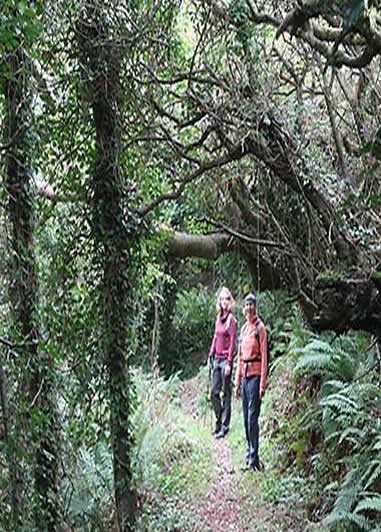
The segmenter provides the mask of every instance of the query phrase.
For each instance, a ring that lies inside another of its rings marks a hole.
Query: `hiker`
[[[242,380],[242,404],[247,445],[246,461],[245,466],[255,471],[260,470],[259,455],[259,426],[258,421],[262,399],[265,393],[267,372],[267,335],[265,326],[262,321],[258,318],[256,310],[256,297],[252,292],[245,296],[243,312],[246,318],[246,322],[241,329],[238,351],[238,363],[236,371],[234,397],[238,398],[240,394],[240,388]]]
[[[236,334],[236,320],[233,314],[234,304],[234,300],[230,291],[224,286],[218,294],[216,305],[217,315],[214,334],[208,358],[208,367],[212,372],[211,399],[216,419],[215,429],[212,433],[217,439],[222,438],[228,433],[229,429],[231,414],[231,379],[234,353]],[[222,401],[220,396],[222,391]]]

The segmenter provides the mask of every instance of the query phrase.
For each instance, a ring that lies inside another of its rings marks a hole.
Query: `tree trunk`
[[[29,82],[29,72],[27,56],[21,46],[10,56],[9,65],[10,76],[4,85],[4,94],[6,111],[5,134],[5,144],[7,148],[5,156],[5,186],[8,196],[8,214],[12,229],[11,235],[12,278],[10,284],[10,297],[14,318],[13,340],[25,346],[19,358],[23,382],[29,383],[20,387],[25,394],[17,399],[21,414],[18,418],[22,426],[17,428],[24,437],[24,444],[34,451],[33,475],[37,492],[35,514],[36,527],[41,530],[41,524],[46,523],[44,530],[56,530],[57,517],[56,486],[56,453],[54,447],[55,413],[47,399],[49,392],[47,380],[42,377],[42,362],[39,358],[38,346],[39,342],[38,303],[38,289],[37,270],[34,252],[33,195],[31,191],[31,162],[33,149],[30,134],[31,128],[31,98]],[[12,496],[13,504],[20,505],[20,493]],[[44,411],[46,418],[42,424],[40,410]],[[17,521],[23,518],[19,507]],[[50,367],[45,367],[46,374],[50,375]],[[15,491],[15,485],[10,490]]]
[[[2,353],[0,351],[0,404],[2,415],[2,438],[5,444],[5,449],[8,462],[9,474],[9,487],[10,497],[11,519],[12,524],[15,529],[20,523],[19,519],[20,517],[20,506],[19,483],[19,470],[17,464],[16,454],[13,452],[14,446],[11,441],[9,412],[8,401],[8,389],[6,376],[3,365]]]
[[[92,199],[90,204],[92,224],[98,262],[103,271],[103,301],[104,329],[102,333],[104,356],[108,373],[108,388],[110,411],[110,427],[113,450],[113,461],[115,500],[118,524],[121,531],[129,532],[134,530],[136,505],[132,486],[131,454],[133,443],[130,416],[131,412],[130,391],[131,385],[128,372],[127,343],[128,324],[132,299],[132,288],[127,279],[133,270],[130,258],[130,248],[136,235],[132,223],[124,209],[127,184],[122,182],[119,157],[120,153],[120,133],[119,128],[120,112],[119,82],[122,45],[108,35],[107,24],[104,20],[105,13],[98,2],[94,2],[87,12],[87,18],[78,20],[77,31],[81,52],[81,60],[85,76],[89,75],[86,85],[88,100],[93,112],[96,141],[96,147],[92,177]]]
[[[333,330],[340,334],[350,329],[359,330],[364,330],[381,338],[381,289],[380,272],[375,272],[371,278],[366,280],[346,279],[319,278],[314,284],[314,301],[303,292],[299,293],[299,301],[312,328],[319,331],[326,330]],[[226,233],[216,233],[212,235],[187,235],[173,231],[169,236],[169,253],[175,257],[191,257],[216,258],[221,254],[228,251],[238,251],[240,255],[246,262],[254,280],[265,290],[289,289],[284,285],[281,274],[271,264],[266,262],[261,255],[255,255],[244,242],[233,245],[230,241],[230,246],[216,246],[216,242],[223,243],[233,238]]]

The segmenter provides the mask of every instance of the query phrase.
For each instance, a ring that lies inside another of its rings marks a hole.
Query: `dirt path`
[[[209,491],[203,503],[198,509],[197,513],[199,517],[200,528],[196,530],[212,532],[223,530],[234,532],[242,532],[242,528],[239,522],[239,501],[233,475],[232,458],[228,442],[226,439],[215,440],[214,451],[214,471]]]
[[[236,486],[234,480],[234,473],[232,461],[232,457],[227,437],[223,439],[214,440],[214,446],[213,461],[214,465],[213,474],[209,489],[205,498],[201,501],[199,507],[195,510],[198,517],[199,526],[195,527],[195,532],[201,531],[206,532],[215,532],[223,530],[233,532],[243,532],[246,530],[240,525],[239,510],[239,499]],[[193,380],[183,381],[181,392],[184,410],[193,417],[198,417],[197,409],[195,403],[195,398],[197,394],[196,386]]]
[[[259,502],[261,498],[259,494],[266,476],[266,472],[257,473],[257,482],[248,484],[246,475],[253,474],[248,471],[244,473],[233,467],[232,456],[228,435],[225,439],[213,440],[213,472],[212,477],[207,495],[201,500],[191,501],[191,511],[196,518],[192,532],[219,532],[223,531],[238,532],[256,532],[260,530],[264,532],[305,532],[306,528],[295,511],[288,507],[277,503],[264,504]],[[196,398],[199,392],[199,384],[196,379],[183,381],[180,390],[183,408],[187,414],[205,424],[205,420],[200,419],[200,415],[197,409]],[[208,420],[209,429],[211,429],[212,422]]]

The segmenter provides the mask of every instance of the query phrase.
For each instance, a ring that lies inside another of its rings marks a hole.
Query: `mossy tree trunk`
[[[133,268],[130,253],[136,234],[129,207],[133,202],[128,181],[121,173],[120,158],[121,141],[119,125],[121,116],[120,91],[120,71],[123,54],[123,48],[117,40],[109,35],[102,6],[92,1],[77,23],[77,35],[80,43],[82,71],[87,95],[87,102],[91,109],[95,134],[95,152],[91,177],[91,198],[89,204],[97,265],[102,271],[103,332],[101,330],[103,355],[107,370],[108,384],[108,399],[110,410],[110,430],[113,452],[114,487],[117,518],[120,530],[127,532],[134,530],[135,514],[135,499],[132,483],[131,455],[133,444],[130,416],[131,412],[131,385],[128,368],[127,339],[133,298],[130,277]]]
[[[17,362],[20,378],[19,389],[22,393],[16,398],[17,402],[13,407],[13,433],[8,432],[9,440],[8,444],[14,449],[19,445],[27,446],[30,455],[36,492],[34,512],[35,526],[40,530],[56,530],[57,520],[57,455],[55,445],[56,414],[51,395],[52,369],[48,358],[42,357],[39,349],[40,335],[37,265],[34,250],[34,212],[33,195],[31,190],[33,141],[30,133],[32,129],[32,100],[30,80],[31,71],[27,52],[20,46],[9,56],[7,81],[3,84],[5,107],[4,142],[6,147],[4,164],[5,184],[7,195],[7,212],[11,227],[10,236],[10,299],[13,318],[12,341],[18,345]],[[16,530],[21,519],[25,522],[21,498],[22,489],[26,489],[24,475],[19,464],[9,464],[13,478],[10,486],[13,518],[13,522]],[[17,442],[10,442],[12,437],[17,438]]]

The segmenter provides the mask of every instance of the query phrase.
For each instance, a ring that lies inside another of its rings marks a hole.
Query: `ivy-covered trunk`
[[[127,341],[128,324],[131,317],[132,287],[129,281],[133,267],[130,257],[130,250],[136,235],[131,215],[132,205],[128,180],[124,180],[121,174],[120,159],[121,142],[119,125],[121,116],[119,82],[123,48],[114,36],[109,35],[105,14],[98,2],[93,2],[78,22],[77,31],[81,53],[81,60],[88,101],[92,111],[93,125],[95,129],[95,155],[93,161],[90,208],[97,262],[102,269],[103,320],[102,343],[104,360],[107,368],[108,384],[108,397],[110,408],[110,432],[112,440],[115,500],[118,522],[121,532],[134,531],[135,513],[135,500],[132,485],[131,455],[133,439],[130,423],[131,404],[130,397],[131,387],[128,370]]]
[[[13,431],[8,433],[8,443],[14,451],[20,445],[27,447],[31,462],[36,492],[34,511],[35,527],[39,530],[56,530],[57,518],[57,459],[55,445],[55,424],[56,420],[54,403],[50,400],[52,375],[49,359],[43,360],[39,349],[40,335],[37,266],[34,250],[34,216],[33,195],[31,191],[31,176],[33,145],[30,77],[31,71],[27,53],[20,46],[9,56],[7,81],[3,84],[5,107],[4,142],[6,148],[4,166],[8,216],[10,223],[10,299],[14,325],[10,334],[10,346],[17,345],[17,355],[15,359],[20,380],[18,386],[19,394],[13,402]],[[19,529],[21,519],[25,525],[26,516],[22,514],[26,506],[21,506],[21,485],[28,486],[18,460],[18,465],[8,464],[12,473],[11,492],[12,512],[15,529]]]

